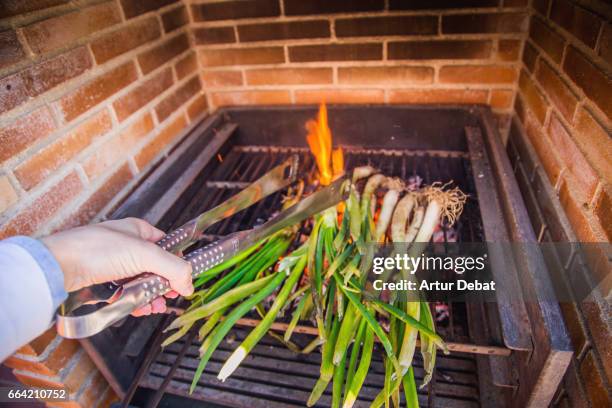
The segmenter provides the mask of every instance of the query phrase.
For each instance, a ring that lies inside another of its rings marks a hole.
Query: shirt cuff
[[[25,236],[15,236],[5,240],[4,242],[16,244],[26,250],[38,264],[45,276],[51,294],[53,306],[53,310],[57,309],[64,301],[67,297],[67,293],[64,288],[64,275],[59,264],[53,255],[45,245],[41,241]]]

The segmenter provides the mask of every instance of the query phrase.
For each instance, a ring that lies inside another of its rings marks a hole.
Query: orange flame
[[[319,172],[319,178],[322,185],[326,185],[330,184],[334,177],[342,173],[344,169],[343,153],[341,148],[337,148],[332,151],[332,135],[328,125],[326,104],[322,103],[319,109],[317,120],[309,120],[306,124],[306,129],[308,130],[307,141],[311,151],[315,157],[315,159]]]

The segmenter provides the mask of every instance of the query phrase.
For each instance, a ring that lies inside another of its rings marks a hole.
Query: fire
[[[332,149],[332,135],[328,125],[327,116],[327,111],[325,103],[321,103],[319,110],[317,120],[309,120],[306,124],[306,128],[308,132],[307,141],[311,151],[315,157],[316,162],[319,172],[319,178],[322,185],[326,185],[330,184],[334,177],[342,173],[344,169],[344,164],[343,153],[341,148]]]

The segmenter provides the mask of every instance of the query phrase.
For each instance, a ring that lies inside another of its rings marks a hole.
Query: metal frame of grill
[[[537,242],[510,166],[488,108],[477,106],[329,106],[330,125],[336,141],[345,148],[347,169],[362,164],[374,164],[386,173],[404,178],[418,174],[425,182],[453,180],[472,196],[458,225],[459,239],[464,241]],[[186,132],[184,139],[111,216],[139,216],[167,231],[228,197],[292,153],[300,154],[302,175],[311,171],[315,164],[305,150],[303,124],[317,112],[315,107],[224,108]],[[437,377],[420,397],[425,406],[483,406],[511,401],[537,406],[551,399],[571,357],[571,349],[558,305],[516,302],[511,304],[451,304],[448,327],[443,328],[443,336],[459,354],[441,359]],[[161,330],[170,320],[170,316],[143,319],[129,319],[120,327],[112,328],[82,343],[126,404],[134,398],[142,405],[156,406],[159,402],[185,404],[186,386],[195,370],[193,349],[194,331],[182,342],[160,353]],[[280,377],[308,369],[298,357],[288,358],[279,344],[269,356],[266,347],[273,347],[271,338],[253,354],[260,360],[251,362],[232,384],[233,393],[205,372],[203,379],[206,385],[194,393],[193,398],[228,406],[296,406],[305,391]],[[516,258],[515,273],[495,276],[498,286],[516,293],[547,294],[552,288],[541,254]],[[209,229],[207,239],[213,240],[221,235],[262,222],[280,205],[280,192]],[[288,366],[279,377],[272,377],[274,354]],[[301,336],[312,334],[311,327],[301,327]],[[242,318],[241,325],[254,325],[253,320]],[[226,343],[218,353],[225,354],[231,345]],[[376,369],[369,381],[376,385]],[[369,398],[366,392],[360,403],[366,404]],[[244,329],[237,329],[234,334],[239,338]],[[117,344],[124,344],[122,351],[117,353]],[[256,381],[256,373],[266,380]]]

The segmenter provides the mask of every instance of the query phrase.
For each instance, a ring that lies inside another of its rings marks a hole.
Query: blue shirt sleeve
[[[64,288],[64,276],[59,264],[43,243],[35,239],[23,236],[19,236],[0,241],[0,287],[2,291],[0,298],[0,362],[10,355],[18,348],[34,339],[50,326],[57,308],[66,299],[67,294]]]

